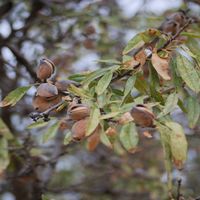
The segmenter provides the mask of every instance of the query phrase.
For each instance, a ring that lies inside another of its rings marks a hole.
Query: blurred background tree
[[[34,0],[30,1],[24,0],[1,0],[0,7],[0,96],[4,97],[10,91],[19,86],[28,85],[36,80],[35,70],[40,58],[47,57],[55,63],[59,77],[66,77],[72,73],[96,69],[105,66],[95,61],[101,59],[119,59],[123,48],[127,42],[137,33],[151,27],[159,27],[167,14],[181,8],[189,8],[195,14],[199,15],[200,11],[199,1],[163,0],[46,0]],[[15,142],[8,146],[10,154],[10,164],[6,171],[0,175],[0,200],[38,200],[42,199],[71,200],[107,200],[116,199],[131,200],[135,199],[150,200],[167,199],[167,191],[165,185],[166,175],[163,163],[163,156],[160,144],[156,136],[152,139],[145,138],[140,145],[141,149],[137,153],[133,154],[112,151],[101,145],[93,152],[88,152],[82,143],[74,143],[67,146],[63,145],[63,134],[59,132],[54,140],[41,145],[40,136],[44,130],[27,130],[26,127],[32,122],[28,115],[33,111],[32,100],[35,90],[31,89],[26,97],[13,108],[5,108],[0,110],[1,118],[15,137]],[[182,179],[182,191],[188,198],[200,195],[200,181],[198,177],[200,168],[198,155],[200,138],[199,129],[192,130],[187,128],[186,130],[189,142],[189,157],[184,170],[180,172],[176,170],[173,171],[175,185],[178,178]],[[178,111],[173,114],[181,123],[187,127],[187,121]],[[0,166],[4,164],[4,160],[0,160]],[[1,123],[1,128],[5,128]]]

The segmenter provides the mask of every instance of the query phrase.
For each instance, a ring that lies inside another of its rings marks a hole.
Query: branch
[[[177,33],[164,43],[163,46],[158,49],[157,52],[159,52],[166,48],[169,45],[179,36],[181,32],[185,30],[190,24],[195,22],[195,20],[191,18],[189,18],[187,22],[177,31]],[[123,73],[119,74],[111,80],[113,81],[111,82],[114,82],[128,75],[131,75],[129,74],[133,71],[132,70],[128,70]],[[152,56],[152,51],[148,56],[147,58],[151,58]],[[134,57],[138,52],[137,52],[132,56]],[[141,64],[137,64],[139,65],[134,67],[137,67]]]
[[[4,44],[4,46],[8,47],[12,52],[16,58],[18,62],[22,64],[26,69],[29,73],[31,77],[33,80],[37,80],[37,77],[35,71],[34,72],[33,67],[28,61],[27,59],[26,61],[26,58],[20,54],[19,50],[12,46],[8,44]]]

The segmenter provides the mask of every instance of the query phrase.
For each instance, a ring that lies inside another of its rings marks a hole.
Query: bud
[[[55,65],[49,60],[44,58],[44,59],[41,60],[36,72],[37,76],[37,78],[41,80],[42,81],[43,81],[51,77],[52,73],[53,74],[55,70]]]

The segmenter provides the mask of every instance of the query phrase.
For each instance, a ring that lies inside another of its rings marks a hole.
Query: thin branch
[[[176,199],[179,200],[181,196],[181,192],[180,194],[182,180],[180,178],[178,181],[177,191],[177,195]]]
[[[4,46],[8,47],[12,52],[16,58],[18,62],[22,64],[26,69],[29,73],[31,77],[33,80],[37,80],[37,77],[35,71],[34,72],[33,67],[28,61],[25,57],[20,54],[19,50],[12,46],[8,44],[4,44]]]

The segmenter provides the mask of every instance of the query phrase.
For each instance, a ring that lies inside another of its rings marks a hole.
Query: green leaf
[[[137,131],[134,123],[131,122],[131,123],[126,124],[122,126],[119,137],[120,140],[125,149],[129,152],[134,153],[135,151],[139,140]]]
[[[99,69],[93,72],[92,72],[88,75],[87,76],[82,82],[82,83],[84,86],[84,88],[87,88],[90,83],[94,80],[104,75],[106,72],[111,70],[114,71],[118,69],[119,69],[120,66],[116,65],[118,66],[114,65],[116,66],[113,66],[105,68]]]
[[[87,75],[85,74],[74,74],[67,77],[69,78],[67,79],[72,80],[78,82],[80,82],[84,80]]]
[[[114,64],[121,64],[121,62],[117,60],[113,59],[102,59],[101,60],[97,60],[95,61],[101,63]]]
[[[119,112],[110,112],[110,113],[103,115],[100,117],[100,120],[107,119],[115,117],[119,114],[121,113]]]
[[[11,139],[13,139],[13,136],[11,132],[7,126],[4,122],[3,119],[0,118],[0,138],[2,136],[8,140]]]
[[[100,140],[103,144],[109,148],[111,148],[112,150],[113,146],[108,137],[103,130],[100,135]]]
[[[165,126],[158,122],[155,122],[157,128],[160,134],[161,142],[163,147],[163,151],[165,160],[165,166],[167,173],[168,190],[171,191],[172,189],[172,159],[170,143],[170,134],[171,132],[169,128]]]
[[[142,47],[145,43],[142,38],[140,34],[135,35],[131,40],[130,40],[126,46],[123,51],[123,55],[126,54],[127,54],[134,49],[136,49]]]
[[[43,135],[43,136],[42,140],[44,144],[46,142],[53,138],[56,134],[59,128],[60,124],[59,120],[58,122],[55,123],[49,128],[48,129]]]
[[[200,34],[199,33],[191,32],[182,32],[181,35],[186,36],[188,36],[194,38],[200,38]]]
[[[108,72],[103,76],[101,78],[98,82],[97,86],[96,86],[95,90],[98,95],[101,95],[106,89],[109,85],[112,79],[113,73],[114,72],[110,71]]]
[[[35,122],[27,126],[27,129],[40,128],[48,125],[49,122],[46,122],[42,120]]]
[[[163,110],[157,117],[158,118],[162,117],[168,114],[173,110],[174,110],[174,109],[177,105],[178,99],[178,95],[177,93],[173,93],[168,96]]]
[[[128,43],[124,49],[123,51],[123,55],[126,54],[127,54],[133,50],[134,49],[141,48],[144,44],[149,42],[155,38],[156,36],[160,36],[160,34],[161,34],[159,30],[155,29],[149,29],[143,32],[139,33],[132,38]]]
[[[14,106],[25,94],[32,86],[31,84],[30,86],[28,86],[20,87],[10,92],[0,103],[0,107],[1,107],[10,106],[8,105]]]
[[[182,169],[183,165],[187,158],[187,154],[188,146],[187,141],[185,136],[184,131],[181,125],[175,122],[166,122],[166,126],[167,126],[171,129],[170,140],[170,145],[172,157],[173,161],[175,165],[178,169]]]
[[[84,89],[76,87],[76,86],[72,84],[68,87],[68,91],[74,94],[83,98],[87,98],[91,99],[92,97],[88,94],[89,93],[84,90]]]
[[[68,145],[72,140],[72,132],[68,130],[66,133],[65,137],[64,138],[64,145]]]
[[[200,91],[200,78],[195,68],[194,63],[188,60],[189,59],[183,56],[184,55],[179,54],[177,57],[177,68],[180,75],[185,82],[188,87],[192,90],[197,93]]]
[[[2,137],[0,137],[0,174],[2,174],[2,172],[6,169],[9,164],[10,160],[9,162],[8,145],[8,144],[6,139]]]
[[[133,88],[136,80],[136,76],[133,76],[129,77],[126,83],[124,91],[124,95],[122,100],[122,104],[123,104],[126,98]]]
[[[189,126],[190,128],[194,128],[196,125],[198,121],[200,114],[200,105],[197,98],[191,97],[190,96],[187,100],[187,111],[188,109],[187,117],[189,122]]]
[[[90,116],[88,122],[87,128],[86,135],[87,136],[91,135],[98,125],[100,121],[100,112],[99,108],[98,108],[94,105],[91,109]]]

